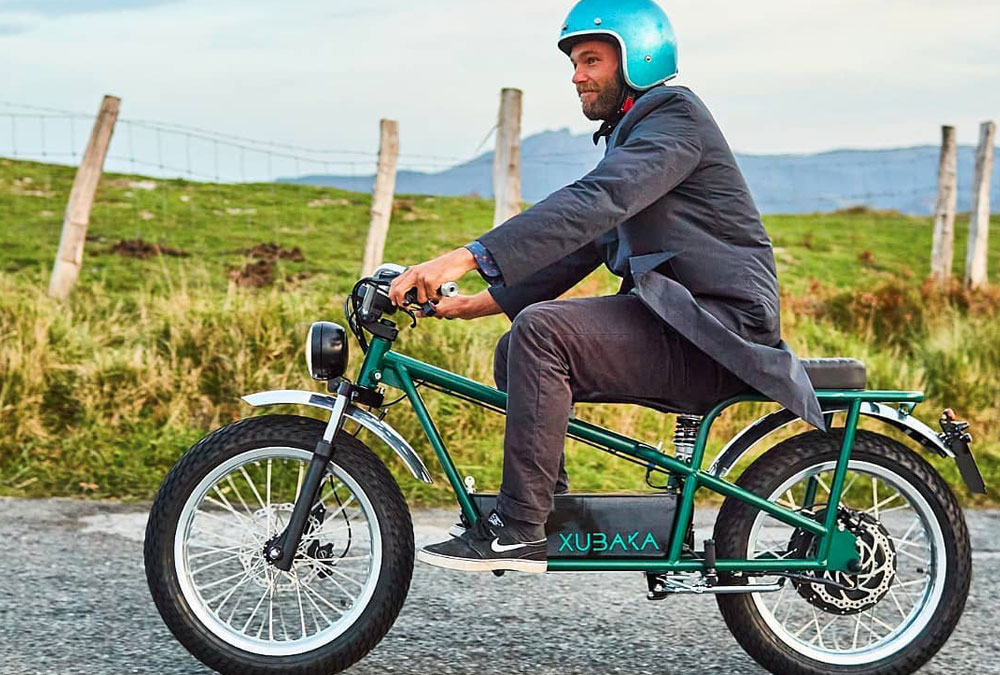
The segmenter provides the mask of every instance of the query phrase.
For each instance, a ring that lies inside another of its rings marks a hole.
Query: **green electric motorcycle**
[[[650,601],[682,594],[715,594],[725,622],[744,649],[766,669],[779,674],[896,674],[913,672],[934,655],[951,634],[963,611],[971,576],[971,545],[962,512],[950,488],[919,453],[893,437],[857,427],[863,415],[905,434],[921,449],[955,460],[970,491],[986,490],[970,450],[967,426],[946,409],[938,433],[911,415],[921,391],[866,390],[863,363],[850,359],[805,359],[830,431],[813,430],[774,443],[732,482],[725,478],[738,461],[770,435],[798,418],[784,409],[763,416],[730,440],[706,468],[706,444],[713,422],[730,406],[769,399],[753,393],[718,402],[706,415],[677,415],[672,453],[572,417],[567,436],[639,466],[652,489],[645,494],[560,494],[548,523],[550,572],[641,571]],[[148,584],[160,614],[177,639],[200,661],[223,673],[336,673],[358,661],[386,635],[402,606],[411,580],[414,556],[413,528],[407,505],[389,470],[356,435],[363,428],[394,451],[417,480],[431,483],[431,474],[410,443],[385,422],[385,388],[397,389],[411,405],[456,496],[465,527],[491,508],[495,495],[478,493],[458,472],[417,389],[422,386],[504,413],[506,393],[393,351],[399,327],[386,291],[402,268],[388,264],[357,283],[345,303],[346,322],[366,355],[354,381],[347,378],[348,332],[336,323],[318,322],[311,326],[305,350],[311,377],[328,383],[328,393],[289,390],[255,393],[243,399],[252,406],[303,405],[329,410],[329,422],[299,416],[271,415],[243,419],[213,432],[194,445],[167,474],[148,517],[144,553]],[[725,496],[711,539],[695,543],[692,522],[697,490],[710,490]]]

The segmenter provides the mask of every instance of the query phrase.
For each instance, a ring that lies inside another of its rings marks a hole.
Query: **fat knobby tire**
[[[414,548],[412,522],[405,500],[386,466],[359,440],[342,432],[335,440],[334,462],[356,480],[371,501],[381,530],[382,567],[373,597],[355,623],[335,640],[312,651],[292,656],[263,656],[241,650],[222,641],[200,624],[181,594],[175,572],[173,546],[176,527],[183,505],[195,487],[215,466],[239,454],[261,447],[276,446],[292,447],[313,451],[326,426],[318,420],[296,416],[270,415],[241,420],[213,432],[191,448],[167,475],[153,503],[145,535],[144,554],[147,582],[157,608],[173,635],[198,659],[217,672],[244,675],[326,675],[342,671],[362,658],[384,637],[398,615],[408,591],[413,568]]]
[[[930,505],[942,529],[947,557],[947,572],[943,594],[933,616],[925,628],[908,646],[879,661],[862,665],[833,665],[813,660],[795,651],[778,639],[762,620],[749,595],[717,595],[717,601],[725,622],[741,646],[760,664],[771,672],[783,675],[904,675],[914,672],[929,660],[949,638],[964,609],[971,578],[971,547],[963,513],[951,490],[928,462],[896,440],[874,432],[858,429],[856,435],[851,458],[887,467],[916,487]],[[757,459],[737,481],[738,485],[766,498],[788,478],[806,468],[824,462],[837,460],[844,431],[837,428],[831,432],[811,431],[783,441]],[[745,558],[751,526],[759,512],[744,502],[727,497],[720,511],[714,533],[718,557],[723,558]],[[729,583],[740,583],[739,579],[730,578]]]

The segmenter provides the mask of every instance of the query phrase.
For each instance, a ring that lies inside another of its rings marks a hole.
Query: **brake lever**
[[[419,305],[420,309],[425,317],[433,317],[436,313],[435,303],[428,301],[422,304],[417,302],[416,292],[416,288],[411,288],[404,295],[404,305]],[[456,282],[451,281],[443,284],[439,287],[438,292],[442,297],[452,297],[458,295],[459,291],[458,286]]]

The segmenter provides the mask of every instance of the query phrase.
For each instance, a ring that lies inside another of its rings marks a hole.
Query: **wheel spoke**
[[[333,513],[327,514],[326,518],[335,518],[343,512],[354,500],[355,496],[352,494],[347,501],[343,502]]]
[[[210,582],[202,586],[195,584],[195,588],[199,591],[203,591],[209,588],[212,588],[226,582],[246,575],[246,570],[241,570],[240,572],[212,582]]]
[[[304,583],[303,582],[302,587],[307,593],[312,593],[315,597],[317,599],[342,616],[345,612],[333,605],[325,598],[308,584]]]
[[[305,614],[302,602],[300,583],[296,583],[295,587],[300,616],[301,637],[304,638],[307,636],[305,620]]]
[[[225,479],[235,495],[236,495],[239,501],[246,511],[248,515],[252,517],[253,513],[249,506],[238,489],[234,480],[233,481],[232,473],[226,475]]]
[[[921,563],[923,565],[929,565],[930,561],[922,557],[908,551],[903,548],[897,548],[896,553],[906,556]]]
[[[220,553],[224,553],[241,550],[244,546],[217,547],[201,544],[197,542],[187,542],[186,546],[190,548],[191,547],[206,549],[204,552],[187,556],[189,561]]]
[[[262,570],[263,560],[254,569],[254,573],[248,575],[245,579],[240,582],[242,588],[234,603],[226,620],[226,623],[231,626],[233,618],[242,600],[251,586],[248,582],[257,576],[256,572]],[[214,611],[218,615],[221,609],[225,604],[236,588],[235,586]]]
[[[238,521],[245,523],[251,523],[250,519],[239,513],[229,504],[215,499],[207,495],[204,500],[213,504],[234,515]]]
[[[227,557],[217,560],[191,571],[191,575],[194,576],[205,570],[210,569],[219,565],[240,557],[239,554],[234,554]]]
[[[270,593],[272,587],[270,584],[264,591],[242,628],[241,631],[245,633],[247,629],[250,625],[257,611]]]
[[[266,509],[267,508],[254,482],[246,470],[244,466],[240,466],[239,470],[247,483],[262,509]]]
[[[884,514],[887,511],[879,511],[882,507],[892,502],[901,496],[897,491],[893,495],[878,502],[875,502],[873,506],[866,510],[865,513],[873,514],[876,519],[880,519],[880,513]]]
[[[328,625],[334,625],[334,621],[331,621],[322,610],[315,602],[309,594],[308,591],[305,595],[307,600],[312,606],[317,613],[326,621]],[[296,579],[298,579],[297,571],[295,573]],[[300,584],[302,583],[300,580]]]
[[[266,508],[268,516],[268,530],[269,534],[272,530],[271,525],[271,517],[273,513],[273,509],[271,507],[271,491],[272,469],[272,459],[268,458],[266,462],[266,482],[265,486],[266,502],[265,508]]]
[[[857,480],[860,474],[856,472],[853,472],[851,477],[846,483],[841,492],[842,496],[842,502],[844,497],[848,494],[851,488]]]
[[[203,510],[199,510],[196,517],[205,517],[220,522],[227,528],[232,528],[235,524],[230,520]],[[215,532],[208,532],[214,536],[215,536],[233,541],[238,541],[230,537],[226,537]]]
[[[784,598],[785,592],[787,591],[788,585],[787,580],[786,583],[782,585],[781,589],[778,593],[774,604],[771,609],[772,614],[776,614],[778,608],[781,604]]]
[[[292,501],[297,502],[300,494],[303,481],[304,477],[304,470],[305,466],[304,463],[299,463],[298,470],[294,500]]]
[[[360,587],[364,586],[364,582],[360,582],[337,569],[332,567],[326,569],[330,572]]]
[[[890,597],[903,618],[909,615],[906,611],[904,611],[895,593],[894,589],[890,588],[888,592],[889,597]]]
[[[225,596],[223,600],[213,611],[218,611],[223,606],[228,599],[234,593],[236,589],[250,581],[253,577],[255,573],[260,567],[263,561],[262,561],[256,566],[246,572],[243,578],[227,591],[222,592],[212,598],[205,600],[205,604],[210,610],[213,602],[221,597]]]
[[[784,493],[784,500],[777,500],[777,504],[785,506],[795,511],[797,508],[794,498],[793,494],[792,496],[791,488]]]

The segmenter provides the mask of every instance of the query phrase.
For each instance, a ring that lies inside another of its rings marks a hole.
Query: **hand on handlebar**
[[[415,288],[412,288],[405,293],[404,298],[404,305],[410,306],[417,305],[416,316],[427,317],[435,316],[437,312],[437,307],[440,302],[447,299],[458,295],[458,285],[454,282],[447,282],[437,289],[437,294],[442,300],[433,300],[423,303],[418,303],[416,299],[417,295]]]
[[[460,248],[430,261],[409,267],[392,281],[389,291],[389,298],[396,307],[408,305],[406,296],[408,291],[415,289],[416,303],[422,306],[432,300],[441,300],[440,288],[445,282],[456,281],[469,271],[476,268],[475,260],[471,252],[464,248]]]

